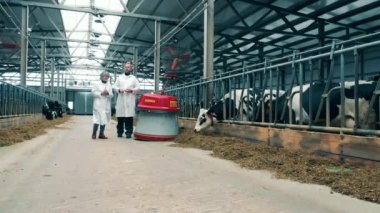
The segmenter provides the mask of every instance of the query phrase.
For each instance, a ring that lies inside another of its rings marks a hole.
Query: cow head
[[[45,103],[42,107],[42,114],[46,116],[50,111],[50,110],[49,106]]]
[[[278,97],[275,90],[272,91],[272,95],[270,95],[269,89],[267,92],[266,90],[262,99],[264,101],[260,101],[258,105],[257,119],[260,123],[263,119],[264,122],[269,122],[269,119],[271,115],[272,117],[272,122],[273,122],[277,114],[277,120],[274,122],[285,123],[283,122],[288,122],[288,110],[287,106],[285,112],[285,116],[282,120],[281,117],[282,111],[284,106],[286,102],[287,93],[283,90],[279,90],[278,95]],[[262,111],[262,106],[264,109],[264,116],[263,118]],[[277,103],[277,111],[275,107]],[[272,102],[272,107],[271,104],[271,100]]]
[[[199,132],[213,125],[213,119],[214,119],[211,113],[208,113],[208,110],[204,109],[200,109],[200,111],[198,117],[196,121],[196,126],[195,124],[194,130],[195,132]]]
[[[355,111],[354,100],[346,97],[345,102],[345,127],[348,128],[354,128],[355,126],[355,120],[358,119],[359,128],[368,129],[376,129],[376,123],[377,113],[376,113],[374,108],[370,108],[370,101],[366,100],[364,99],[366,98],[360,98],[358,99],[359,107],[359,111],[358,118],[355,118]],[[341,111],[341,105],[338,105],[339,110],[339,114],[340,116]],[[335,120],[339,120],[340,123],[340,117],[339,115]],[[369,113],[368,120],[366,118],[366,114]],[[338,126],[341,124],[339,123],[336,125]]]

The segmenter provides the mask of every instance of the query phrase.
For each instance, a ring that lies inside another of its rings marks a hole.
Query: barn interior
[[[111,1],[89,0],[84,1],[66,0],[42,0],[38,1],[2,0],[0,6],[0,92],[1,103],[0,116],[4,118],[40,112],[40,106],[46,101],[57,101],[64,106],[68,113],[79,115],[88,115],[92,113],[92,98],[90,92],[92,84],[98,80],[101,71],[111,72],[111,84],[123,70],[123,63],[133,61],[134,72],[141,84],[141,93],[153,92],[177,97],[180,109],[179,117],[193,119],[198,116],[199,109],[209,107],[212,102],[237,89],[256,90],[270,89],[275,91],[288,90],[297,85],[301,86],[312,82],[343,83],[351,80],[356,86],[361,81],[378,81],[379,67],[379,1],[316,0],[298,1],[274,0],[231,0],[173,1],[115,0]],[[356,118],[354,128],[345,128],[344,118],[334,127],[328,118],[321,126],[302,119],[279,125],[277,115],[265,120],[256,120],[254,116],[244,121],[241,113],[224,119],[240,124],[247,122],[254,125],[270,127],[282,127],[365,135],[380,135],[378,130],[362,127]],[[378,106],[379,84],[368,102],[372,106]],[[360,113],[367,113],[365,117],[370,117],[369,113],[354,109],[352,117],[358,117]],[[321,97],[317,103],[322,107],[330,101]],[[281,110],[272,105],[270,110]],[[359,110],[359,104],[355,101],[355,108]],[[380,118],[375,118],[376,127]],[[355,100],[361,99],[355,94]]]
[[[376,41],[379,27],[377,23],[379,3],[375,1],[330,1],[326,0],[294,1],[277,0],[273,1],[233,1],[229,0],[213,1],[150,1],[118,0],[105,2],[93,0],[83,1],[58,0],[24,1],[6,0],[1,2],[1,42],[1,55],[0,74],[2,82],[21,86],[41,92],[65,102],[68,96],[76,96],[77,89],[87,89],[103,69],[116,75],[122,72],[122,64],[127,61],[134,61],[135,74],[144,85],[146,90],[161,90],[163,86],[171,86],[201,80],[211,76],[224,75],[231,75],[242,70],[249,71],[263,63],[273,63],[277,59],[285,57],[284,61],[290,61],[292,57],[308,57],[299,53],[315,50],[312,55],[330,52],[334,41],[337,46],[342,42],[353,40],[335,48],[346,48]],[[379,73],[376,62],[378,56],[375,44],[365,49],[358,49],[359,65],[359,79],[366,79]],[[329,57],[312,63],[315,79],[325,80],[329,71]],[[353,63],[354,57],[352,52],[345,61],[344,79],[354,78]],[[285,71],[281,79],[284,88],[290,85],[291,72]],[[257,72],[257,81],[262,87],[264,83],[264,73]],[[310,81],[306,72],[304,82]],[[208,14],[208,21],[204,18]]]
[[[344,48],[352,48],[358,45],[371,44],[346,54],[344,76],[345,80],[355,78],[354,62],[357,61],[359,79],[368,79],[379,73],[377,66],[378,15],[379,1],[333,1],[325,0],[295,1],[274,0],[262,1],[233,1],[229,0],[213,1],[152,1],[117,0],[104,2],[95,0],[82,1],[58,0],[24,1],[2,0],[0,18],[0,49],[1,53],[0,74],[2,84],[18,85],[27,89],[40,92],[65,104],[69,102],[75,114],[91,114],[91,97],[86,97],[93,81],[97,80],[101,71],[106,70],[113,74],[113,81],[120,72],[125,61],[133,61],[135,74],[141,82],[145,91],[157,91],[187,83],[201,82],[210,77],[229,76],[242,72],[251,73],[258,68],[308,57],[312,55],[321,55]],[[334,72],[333,79],[339,79],[338,62],[330,68],[331,60],[328,56],[312,60],[310,67],[304,68],[304,82],[327,79],[330,71]],[[291,65],[280,67],[280,72],[273,72],[273,79],[279,75],[282,89],[291,87],[292,73]],[[255,77],[248,80],[258,88],[268,87],[269,75],[266,79],[263,71],[255,71]],[[225,90],[241,87],[241,79],[226,85]],[[209,95],[219,98],[225,92],[220,89]],[[313,69],[313,78],[309,73]],[[278,83],[273,80],[273,87]]]
[[[68,150],[70,160],[61,161],[76,163],[72,153],[86,157],[94,153],[89,148],[104,145],[93,141],[86,133],[90,119],[93,109],[91,89],[103,71],[109,71],[111,85],[123,72],[124,63],[132,61],[134,73],[140,83],[139,96],[148,92],[176,97],[178,104],[178,122],[182,132],[175,140],[177,146],[201,148],[210,151],[219,158],[231,160],[245,168],[267,170],[277,173],[277,177],[332,187],[330,195],[336,192],[379,204],[379,195],[380,129],[380,67],[380,0],[133,0],[0,0],[0,137],[0,146],[7,146],[36,136],[29,133],[46,134],[41,129],[65,122],[70,118],[47,120],[41,116],[41,106],[60,104],[64,114],[75,115],[76,120],[55,129],[47,134],[59,143],[59,150]],[[120,149],[124,167],[145,162],[151,155],[146,154],[148,143],[124,143],[126,138],[117,138],[111,125],[105,130],[109,138],[107,146],[113,149],[111,159]],[[201,109],[208,109],[219,101],[224,101],[222,121],[214,122],[204,133],[195,134],[193,130]],[[294,109],[302,109],[304,102],[314,106],[316,110],[307,110],[296,119],[288,108],[289,100],[308,89],[310,84],[339,85],[331,89],[328,85],[320,88],[321,97],[310,96],[294,101],[298,104]],[[173,175],[173,160],[165,171],[155,164],[141,176],[130,180],[142,180],[152,177],[152,183],[157,183],[157,176],[163,173]],[[332,103],[338,104],[340,118],[325,117],[322,121],[310,116],[323,117],[323,107],[329,108]],[[164,155],[160,152],[151,162],[162,163],[156,159],[174,159],[180,155]],[[198,171],[194,170],[180,180],[201,179]],[[361,85],[374,85],[364,101]],[[26,180],[20,186],[33,193],[32,181]],[[277,102],[280,92],[285,92],[285,105]],[[52,173],[43,171],[35,175],[50,179]],[[239,92],[259,95],[252,98],[239,97]],[[112,189],[125,195],[133,194],[118,187]],[[161,189],[151,200],[157,200],[167,188]],[[360,205],[345,201],[347,210],[351,205],[360,210]],[[302,190],[295,201],[302,203],[304,194]],[[124,152],[136,157],[125,161]],[[348,94],[347,85],[352,85],[353,94]],[[339,94],[339,99],[331,100],[332,93]],[[236,100],[231,104],[224,104],[227,98]],[[18,127],[37,120],[41,123]],[[286,93],[296,87],[300,88],[298,92]],[[332,201],[326,194],[324,205]],[[171,195],[167,199],[171,201],[179,198]],[[98,173],[91,180],[102,179]],[[72,195],[69,191],[70,200],[80,198]],[[213,174],[216,185],[220,177]],[[30,156],[21,153],[28,162]],[[98,164],[107,167],[105,160]],[[203,195],[198,190],[191,194]],[[211,173],[205,164],[205,173]],[[199,200],[212,201],[201,196]],[[180,163],[176,170],[182,172]],[[193,158],[187,162],[199,162]],[[245,207],[238,201],[236,206]],[[154,144],[154,150],[161,145]],[[167,211],[174,211],[172,205]],[[79,190],[83,185],[75,185]],[[154,190],[152,186],[146,194]],[[235,190],[227,200],[235,195]],[[284,121],[288,112],[289,119]],[[353,118],[353,123],[346,122]],[[25,193],[24,198],[31,194]],[[59,171],[60,167],[53,165]]]

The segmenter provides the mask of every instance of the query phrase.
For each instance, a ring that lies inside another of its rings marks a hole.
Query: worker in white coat
[[[133,131],[133,119],[135,115],[135,110],[136,94],[139,89],[139,83],[136,77],[132,73],[132,64],[128,61],[124,66],[124,73],[118,77],[114,85],[115,92],[116,90],[118,94],[116,105],[116,115],[118,123],[117,126],[117,136],[122,138],[124,131],[126,134],[126,138],[131,138]]]
[[[100,75],[100,81],[94,84],[91,91],[94,97],[93,102],[93,126],[92,139],[96,139],[96,134],[99,126],[100,126],[99,139],[107,139],[104,133],[105,128],[106,124],[108,124],[111,119],[111,100],[113,96],[112,87],[108,81],[110,77],[110,75],[107,71],[103,71]]]

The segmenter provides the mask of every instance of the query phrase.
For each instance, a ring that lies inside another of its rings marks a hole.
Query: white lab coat
[[[139,83],[136,77],[132,74],[128,75],[122,74],[117,79],[113,87],[118,94],[118,95],[116,103],[116,117],[134,117],[135,115],[135,108],[136,94],[139,89]],[[120,92],[120,91],[127,90],[125,89],[132,90],[132,93]]]
[[[103,84],[100,80],[99,82],[95,83],[92,88],[92,93],[94,98],[93,103],[93,123],[102,125],[106,125],[111,119],[111,100],[113,96],[112,87],[109,82]],[[101,94],[104,89],[108,91],[109,95],[107,96],[102,96]]]

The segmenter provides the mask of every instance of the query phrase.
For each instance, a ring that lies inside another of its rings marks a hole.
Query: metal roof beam
[[[137,10],[138,9],[139,9],[143,2],[144,4],[145,0],[140,0],[139,2],[131,12],[131,13],[135,13]]]
[[[300,17],[317,21],[326,21],[324,22],[344,27],[350,27],[345,24],[340,23],[336,21],[332,21],[323,19],[318,17],[320,15],[338,8],[356,1],[358,0],[351,0],[337,1],[327,6],[317,10],[311,14],[306,14],[302,13],[292,10],[275,6],[276,5],[267,4],[254,0],[240,0],[242,1],[253,4],[268,8],[273,10],[295,15]],[[351,28],[364,32],[366,32],[364,29],[352,27]]]
[[[330,19],[329,20],[334,22],[337,21],[347,18],[372,9],[377,8],[380,6],[380,1],[375,1],[372,3],[370,3],[366,5],[362,6],[358,8],[356,8],[346,12],[339,15],[337,15]]]
[[[75,42],[85,43],[94,44],[104,44],[113,45],[126,46],[135,47],[133,46],[142,47],[150,47],[152,46],[146,45],[137,44],[129,43],[111,42],[106,42],[98,41],[94,42],[86,40],[74,39],[70,39],[54,37],[42,36],[30,36],[29,38],[33,39],[48,40],[58,41]]]
[[[284,14],[280,11],[275,10],[279,15],[286,25],[295,33],[297,33],[297,30],[295,28],[289,21]]]
[[[375,21],[378,21],[380,17],[380,14],[379,14],[369,17],[366,18],[355,22],[350,23],[349,26],[356,26],[367,23]]]
[[[244,26],[249,27],[249,25],[247,23],[237,10],[233,5],[230,0],[226,0],[226,1],[231,9],[232,9],[235,14],[240,20],[243,24]]]
[[[89,13],[94,15],[98,15],[100,14],[105,15],[109,15],[134,18],[143,19],[144,19],[152,21],[159,20],[157,21],[179,22],[181,21],[178,19],[170,18],[159,16],[146,15],[133,13],[128,13],[109,11],[102,10],[90,8],[84,8],[69,6],[67,6],[51,4],[35,2],[23,1],[18,0],[14,0],[14,1],[7,2],[6,4],[12,6],[28,6],[53,9],[61,10],[65,10],[79,12]],[[4,4],[6,3],[2,2],[0,4]]]
[[[46,13],[45,9],[41,8],[40,9],[44,15],[48,18],[49,21],[61,36],[64,37],[66,36],[65,33],[60,31],[60,30],[53,19],[54,18],[51,18],[47,12]],[[63,52],[69,55],[70,55],[70,54],[69,50],[63,47],[63,45],[61,45],[62,47]],[[69,60],[68,63],[70,63]]]
[[[309,1],[302,4],[296,5],[288,9],[286,9],[278,7],[272,5],[268,6],[272,9],[276,9],[284,11],[289,13],[294,14],[292,11],[297,11],[300,9],[310,4],[316,2],[312,0],[313,1]],[[258,26],[255,26],[255,24],[249,28],[253,30],[262,26],[264,26],[269,23],[277,19],[275,18],[271,18],[262,23]],[[252,0],[240,0],[252,4],[256,4],[264,7],[269,5],[262,3]],[[265,37],[269,34],[267,33],[262,34],[264,35],[257,36],[249,42],[256,42]],[[301,17],[313,17],[321,14],[320,13],[319,11],[316,11],[312,13]],[[291,22],[293,25],[298,24],[303,22],[304,21],[300,18],[297,19]],[[283,30],[287,28],[287,27],[288,26],[285,25],[281,26],[277,27],[279,28],[275,28],[275,30]],[[248,40],[247,42],[243,42],[236,46],[240,47],[249,44]],[[340,5],[334,4],[336,8],[329,7],[330,10],[335,9],[342,6],[343,5]],[[225,42],[221,42],[220,44],[214,45],[218,47],[225,45]],[[301,33],[304,32],[308,32],[304,30],[308,28],[297,31]],[[242,36],[248,33],[239,33],[238,36]],[[227,49],[227,51],[234,49],[232,47]],[[324,21],[324,19],[318,18],[318,20]],[[300,15],[304,15],[305,14],[299,13]],[[280,39],[276,41],[279,41],[284,39]],[[297,13],[294,15],[297,15],[298,11]]]
[[[275,21],[279,18],[277,17],[271,17],[264,21],[263,22],[264,18],[262,16],[261,19],[255,23],[250,27],[246,30],[254,30],[271,23],[271,22]],[[310,1],[305,1],[301,4],[295,5],[288,9],[292,11],[297,11],[302,8],[317,1],[318,0],[308,0]],[[251,42],[256,42],[261,39],[267,36],[267,34],[263,34],[265,35],[258,36],[251,40]],[[298,19],[291,22],[293,25],[298,24],[304,22],[300,19]],[[219,42],[221,43],[215,45],[216,48],[220,47],[226,44],[228,42]],[[278,27],[274,30],[282,30],[286,29],[287,26],[283,25],[283,26]],[[235,36],[239,37],[242,37],[249,33],[244,32],[243,33],[239,33]],[[248,44],[248,42],[243,42],[238,45],[240,47]],[[241,0],[248,3],[253,4],[251,1]],[[231,50],[233,48],[229,48],[227,51]],[[267,4],[263,4],[264,8]],[[270,12],[269,11],[266,15],[270,14]],[[229,24],[225,29],[228,29]]]

